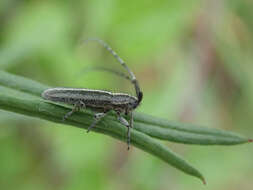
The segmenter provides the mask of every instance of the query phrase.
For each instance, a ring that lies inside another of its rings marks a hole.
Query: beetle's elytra
[[[46,90],[42,93],[42,97],[47,100],[69,104],[74,105],[73,109],[69,112],[64,115],[63,120],[67,119],[70,116],[75,112],[80,110],[82,108],[89,108],[95,110],[102,110],[99,112],[94,114],[94,120],[89,127],[87,133],[106,115],[108,111],[114,110],[120,123],[128,128],[127,133],[127,138],[128,150],[130,146],[130,130],[133,126],[133,110],[137,108],[142,100],[143,94],[140,88],[135,76],[125,63],[106,43],[99,39],[89,39],[86,41],[96,41],[103,45],[117,60],[128,72],[129,76],[122,73],[115,71],[107,70],[115,74],[117,74],[131,81],[135,88],[136,94],[137,97],[122,93],[114,93],[106,91],[89,89],[71,88],[65,88],[61,87],[55,88],[51,88]],[[130,115],[130,120],[129,122],[120,114]]]

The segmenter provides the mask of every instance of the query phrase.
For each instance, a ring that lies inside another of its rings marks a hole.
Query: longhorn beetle
[[[126,79],[131,81],[135,88],[136,93],[136,97],[123,93],[114,93],[107,91],[89,89],[71,88],[64,88],[60,87],[56,88],[50,88],[46,90],[42,93],[42,97],[47,100],[69,104],[74,105],[73,109],[69,112],[64,115],[63,120],[64,121],[74,113],[78,111],[82,108],[89,108],[92,110],[100,111],[94,114],[94,120],[89,127],[87,131],[88,133],[109,111],[113,110],[117,113],[117,118],[121,124],[127,127],[127,139],[128,151],[130,146],[130,130],[133,126],[133,116],[132,111],[138,107],[142,100],[143,94],[140,88],[137,80],[135,76],[125,63],[108,44],[99,39],[94,39],[92,38],[85,41],[95,41],[102,45],[106,49],[111,53],[114,57],[128,72],[129,76],[119,72],[107,69],[104,69],[125,78]],[[130,114],[130,121],[128,122],[125,118],[120,115],[123,113],[126,115]]]

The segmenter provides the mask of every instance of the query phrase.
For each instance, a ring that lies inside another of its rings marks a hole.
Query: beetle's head
[[[142,99],[142,93],[140,93],[138,97],[139,98],[133,97],[132,96],[129,102],[129,106],[131,110],[132,110],[136,109],[139,105]]]

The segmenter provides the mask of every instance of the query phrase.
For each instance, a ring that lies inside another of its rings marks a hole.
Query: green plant
[[[205,184],[205,179],[201,173],[178,155],[170,150],[167,146],[152,138],[152,137],[164,140],[187,144],[210,145],[233,145],[252,142],[252,140],[237,134],[223,130],[200,127],[192,125],[171,122],[144,114],[139,113],[135,113],[134,116],[135,123],[134,128],[131,132],[131,144],[161,159],[176,168],[190,175],[200,178]],[[65,122],[62,121],[62,116],[71,109],[70,106],[62,104],[58,104],[43,100],[40,94],[46,89],[50,87],[26,78],[10,74],[0,70],[0,109],[10,111],[59,123],[67,124],[81,128],[87,129],[93,120],[93,114],[88,110],[83,110],[73,115]],[[93,131],[111,136],[122,141],[126,141],[126,128],[121,126],[112,114],[109,114],[95,127]]]

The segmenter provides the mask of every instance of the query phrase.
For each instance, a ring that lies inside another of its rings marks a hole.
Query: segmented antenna
[[[136,79],[135,75],[133,73],[128,67],[124,61],[117,55],[115,51],[113,51],[111,47],[103,41],[101,39],[95,38],[90,38],[84,41],[84,43],[86,43],[90,41],[95,41],[102,45],[106,49],[110,52],[119,63],[126,69],[130,76],[130,80],[132,84],[134,84],[137,97],[138,97],[138,102],[140,103],[142,99],[143,95],[143,94],[140,90],[139,84],[137,80]],[[114,73],[116,72],[114,71],[113,71]],[[124,75],[123,72],[122,74]],[[128,75],[127,77],[129,78]]]
[[[82,73],[86,72],[95,71],[103,71],[110,72],[112,74],[116,75],[125,79],[131,81],[131,78],[127,75],[121,72],[114,70],[115,69],[110,69],[105,67],[97,66],[90,66],[92,67],[85,68]]]

